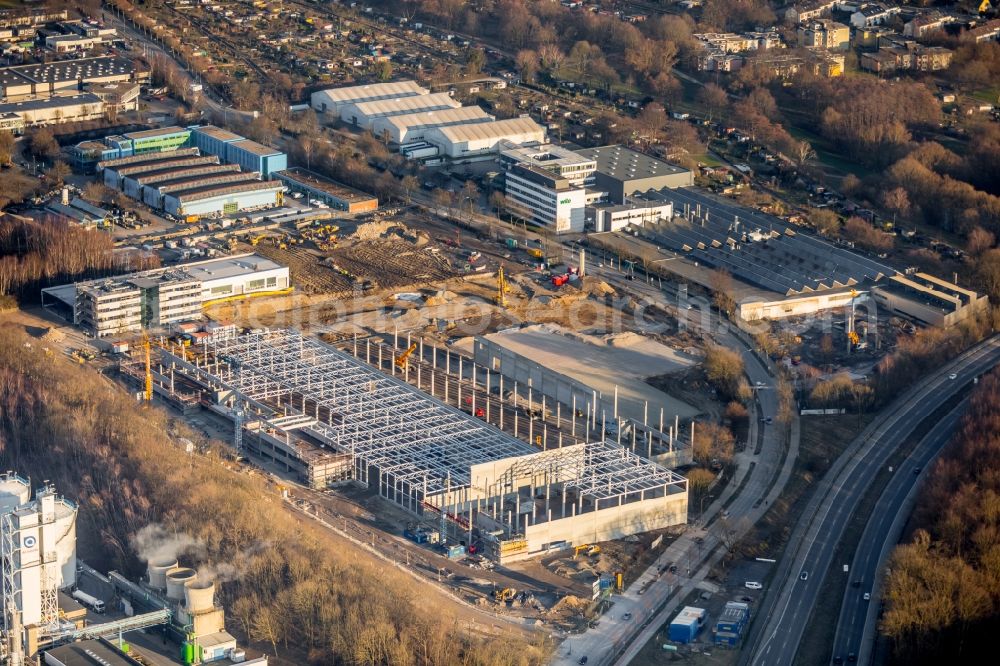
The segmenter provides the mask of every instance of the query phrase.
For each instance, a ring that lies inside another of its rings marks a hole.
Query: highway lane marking
[[[899,405],[899,409],[910,406],[903,411],[897,413],[887,422],[873,431],[866,439],[854,456],[845,463],[838,474],[838,479],[847,472],[856,477],[854,473],[863,458],[867,458],[878,442],[882,438],[902,419],[921,406],[933,393],[949,383],[943,373],[937,380],[926,385],[905,403]],[[964,371],[984,357],[991,356],[1000,344],[1000,339],[992,338],[982,343],[980,347],[966,352],[967,356],[951,361],[952,372]],[[813,544],[817,540],[819,532],[826,523],[834,501],[840,493],[831,494],[833,482],[830,487],[824,494],[819,504],[824,507],[822,520],[818,520],[816,516],[807,529],[806,542]],[[795,581],[789,579],[782,588],[776,603],[784,607],[778,619],[778,625],[762,645],[766,645],[774,638],[791,602],[791,596]],[[802,566],[809,559],[814,545],[809,545],[802,556]],[[842,512],[838,510],[834,515],[836,519]],[[767,616],[773,619],[773,609]],[[793,566],[797,558],[792,559]],[[901,442],[893,450],[897,449]]]

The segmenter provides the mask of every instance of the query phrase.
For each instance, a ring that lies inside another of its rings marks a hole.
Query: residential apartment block
[[[878,51],[862,53],[858,64],[862,69],[877,73],[892,73],[898,71],[910,71],[929,72],[938,71],[948,68],[954,52],[946,48],[925,46],[907,40],[889,40],[884,44],[880,41]]]
[[[805,47],[832,50],[846,50],[850,44],[850,27],[827,19],[821,19],[804,23],[798,27],[798,36],[800,44]]]

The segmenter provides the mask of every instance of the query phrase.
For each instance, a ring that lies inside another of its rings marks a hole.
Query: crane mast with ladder
[[[497,273],[497,293],[495,297],[495,303],[502,307],[507,307],[507,299],[506,295],[510,290],[510,288],[505,275],[503,267],[499,266]]]
[[[143,332],[142,342],[144,357],[144,388],[143,397],[145,402],[148,403],[152,401],[153,385],[151,367],[151,342],[148,333]]]

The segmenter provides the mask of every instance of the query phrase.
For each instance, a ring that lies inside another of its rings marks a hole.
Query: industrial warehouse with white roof
[[[501,143],[513,144],[540,143],[545,141],[545,128],[527,116],[498,120],[478,107],[463,107],[447,93],[432,93],[409,80],[391,83],[331,89],[312,93],[312,107],[324,115],[328,122],[339,120],[353,127],[371,130],[376,135],[396,144],[406,158],[435,160],[484,159],[499,152]]]
[[[453,159],[491,154],[496,154],[502,142],[521,144],[536,142],[545,142],[546,134],[545,128],[527,116],[510,119],[433,128],[426,132],[425,141],[437,147],[443,155]]]
[[[432,128],[492,121],[496,119],[478,106],[462,106],[462,107],[382,117],[375,120],[372,125],[372,130],[375,135],[395,144],[402,144],[423,140],[428,130]]]
[[[462,105],[445,92],[432,94],[346,104],[341,109],[340,117],[343,122],[365,129],[371,129],[376,119],[424,111],[432,111],[457,108]]]
[[[420,86],[415,81],[399,81],[393,82],[372,84],[328,89],[315,92],[311,95],[311,106],[318,113],[335,117],[339,117],[343,106],[349,104],[430,94],[428,90]]]

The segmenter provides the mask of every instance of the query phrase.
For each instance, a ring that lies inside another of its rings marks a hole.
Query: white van
[[[744,586],[748,589],[755,590],[762,590],[763,587],[761,583],[752,581],[746,581]]]

